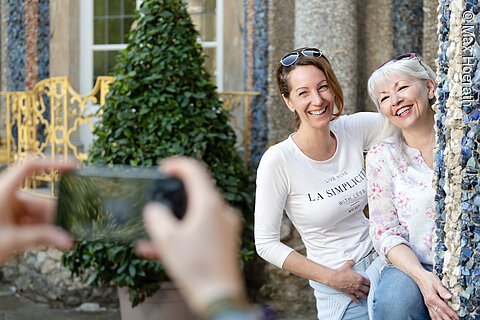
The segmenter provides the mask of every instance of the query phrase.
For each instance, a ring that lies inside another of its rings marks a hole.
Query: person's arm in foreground
[[[184,183],[188,200],[187,211],[183,220],[177,220],[170,210],[159,203],[149,203],[144,210],[144,219],[147,232],[150,236],[151,242],[142,242],[137,245],[137,250],[140,254],[152,258],[158,256],[194,311],[200,315],[217,319],[225,319],[218,315],[212,314],[218,311],[217,306],[227,313],[224,302],[228,301],[228,306],[238,310],[232,319],[252,319],[252,316],[243,313],[242,309],[248,309],[245,291],[240,268],[239,251],[241,225],[239,216],[227,204],[215,187],[205,167],[193,160],[181,157],[174,157],[163,162],[162,169],[165,173],[180,178]]]
[[[74,169],[75,165],[73,162],[63,163],[54,162],[46,160],[33,159],[29,159],[22,163],[14,165],[4,171],[0,177],[0,265],[4,264],[8,259],[21,251],[34,246],[53,246],[63,249],[67,249],[71,247],[73,242],[70,236],[64,231],[52,225],[55,213],[55,201],[32,195],[18,190],[19,186],[30,176],[36,172],[40,172],[46,170],[55,170],[62,171]]]

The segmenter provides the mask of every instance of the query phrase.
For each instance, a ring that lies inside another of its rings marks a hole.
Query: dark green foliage
[[[117,58],[114,74],[116,81],[111,85],[101,122],[94,132],[98,138],[90,150],[90,163],[125,164],[136,166],[155,166],[159,160],[172,155],[186,155],[201,160],[208,165],[218,186],[227,200],[244,214],[247,226],[251,224],[252,210],[252,197],[251,184],[235,146],[235,133],[228,123],[228,113],[223,109],[209,75],[204,68],[204,58],[201,47],[197,41],[198,34],[181,0],[145,0],[140,8],[138,23],[135,30],[130,34],[128,47]],[[119,285],[128,284],[130,288],[139,288],[137,277],[133,276],[121,282],[117,280],[118,269],[112,268],[119,259],[110,260],[108,254],[101,250],[91,252],[89,244],[81,244],[75,253],[66,257],[66,264],[78,272],[92,267],[94,282],[101,278],[105,282],[114,281]],[[131,265],[135,271],[131,274],[138,274],[142,263],[128,252],[123,252],[118,267],[129,271]],[[252,256],[252,250],[244,248],[241,254],[245,260]],[[89,262],[80,269],[76,266],[84,261]],[[105,246],[103,250],[113,250]],[[89,259],[95,259],[91,264]]]
[[[62,256],[62,264],[71,270],[73,275],[82,276],[85,283],[89,285],[114,284],[120,287],[128,287],[129,295],[133,307],[140,303],[147,297],[152,295],[160,288],[160,282],[167,279],[162,265],[155,262],[138,258],[134,253],[132,248],[111,243],[81,241],[76,243],[74,251],[69,251]]]
[[[168,156],[181,154],[191,156],[204,161],[209,167],[228,201],[238,208],[247,209],[246,204],[249,197],[245,192],[248,184],[241,160],[234,147],[236,138],[233,130],[228,123],[228,113],[223,110],[214,86],[204,68],[204,58],[201,47],[197,41],[197,33],[182,1],[181,0],[144,1],[141,9],[137,27],[131,35],[128,48],[121,53],[114,70],[114,74],[117,80],[111,86],[101,125],[94,130],[98,138],[90,150],[90,158],[91,162],[150,166],[156,165],[159,160]]]

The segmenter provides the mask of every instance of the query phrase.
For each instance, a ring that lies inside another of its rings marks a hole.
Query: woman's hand
[[[167,158],[163,163],[162,168],[165,173],[180,178],[184,183],[188,200],[187,211],[183,220],[178,220],[167,207],[159,203],[149,203],[144,210],[144,220],[146,229],[150,237],[150,242],[138,242],[137,247],[137,252],[150,258],[159,258],[166,267],[169,274],[175,281],[187,299],[194,311],[201,313],[205,311],[207,306],[220,298],[233,297],[243,300],[244,290],[238,255],[240,240],[241,225],[240,216],[231,209],[218,191],[205,167],[194,160],[182,157]]]
[[[432,320],[442,320],[459,319],[457,313],[444,301],[450,299],[452,295],[450,293],[442,284],[439,278],[433,273],[426,270],[416,281],[423,296],[426,307],[427,306],[430,316]]]
[[[75,163],[71,161],[64,163],[53,162],[48,160],[34,159],[28,159],[22,163],[14,165],[3,172],[0,178],[0,265],[4,263],[12,256],[30,247],[42,245],[52,245],[64,249],[70,248],[73,242],[70,236],[64,231],[52,225],[55,215],[56,202],[45,198],[41,198],[27,193],[22,193],[18,191],[18,187],[24,182],[26,178],[38,172],[49,170],[55,170],[62,171],[74,169]]]
[[[370,289],[370,280],[367,278],[354,271],[353,272],[354,260],[350,260],[345,263],[338,269],[334,271],[333,275],[327,285],[337,290],[345,293],[351,298],[354,303],[360,304],[360,298],[367,299],[368,293]]]
[[[388,258],[392,263],[392,264],[412,278],[419,288],[422,294],[424,302],[429,312],[429,314],[432,320],[442,320],[459,319],[459,318],[455,311],[448,306],[445,300],[450,299],[451,295],[446,288],[444,288],[439,278],[433,273],[425,269],[420,263],[416,255],[409,247],[404,244],[400,244],[392,248],[388,254]]]

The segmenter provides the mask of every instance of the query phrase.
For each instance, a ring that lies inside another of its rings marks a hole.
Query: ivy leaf
[[[89,276],[85,283],[86,285],[90,285],[94,284],[97,281],[98,275],[97,271],[92,271]]]
[[[129,267],[129,274],[132,278],[136,276],[137,272],[136,274],[136,270],[135,266],[131,265]]]

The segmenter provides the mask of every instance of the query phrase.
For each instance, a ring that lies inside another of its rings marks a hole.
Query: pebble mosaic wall
[[[401,0],[392,1],[392,9],[391,14],[392,18],[393,46],[393,56],[407,52],[422,52],[423,32],[423,1]]]
[[[25,88],[25,58],[26,54],[25,49],[25,19],[24,0],[18,1],[8,1],[5,9],[7,12],[8,20],[7,31],[8,29],[7,44],[7,57],[8,61],[7,68],[7,91],[23,91]]]
[[[0,91],[6,91],[6,75],[7,63],[6,56],[7,49],[6,45],[7,41],[7,32],[3,31],[7,29],[7,15],[5,10],[6,4],[4,0],[0,0]]]
[[[2,28],[0,29],[1,49],[0,53],[2,90],[11,91],[22,91],[32,89],[34,84],[40,80],[48,77],[49,73],[49,52],[50,30],[49,22],[50,18],[49,11],[49,0],[1,0],[0,9],[1,24]]]
[[[452,306],[459,314],[463,320],[480,319],[480,156],[480,98],[480,37],[479,32],[480,20],[478,0],[438,0],[439,19],[438,30],[439,47],[438,56],[436,120],[437,148],[435,159],[436,209],[436,245],[435,270],[447,288],[453,293]],[[49,0],[0,0],[0,63],[0,79],[3,90],[15,91],[28,89],[35,81],[48,77],[49,63]],[[245,89],[258,91],[262,94],[253,101],[251,145],[252,149],[251,166],[256,166],[267,144],[266,105],[268,70],[268,1],[254,0],[244,0],[245,24],[244,75]],[[423,20],[421,1],[392,1],[393,8],[392,13],[394,37],[394,53],[409,51],[421,52],[422,38],[414,39]]]
[[[37,49],[38,71],[38,79],[44,79],[49,77],[49,62],[50,56],[49,51],[50,29],[50,0],[38,0],[38,16],[42,18],[38,22],[38,38]]]
[[[435,270],[444,284],[453,294],[451,305],[464,320],[480,319],[480,162],[479,152],[480,148],[480,102],[479,98],[480,86],[480,36],[479,32],[480,20],[478,0],[439,0],[439,20],[438,29],[439,49],[438,56],[436,121],[437,147],[435,159],[436,209],[436,232],[435,239],[436,245]]]
[[[27,90],[32,90],[34,86],[38,80],[38,64],[37,53],[38,33],[36,32],[38,29],[38,0],[25,0],[25,34],[28,35],[25,40],[26,45],[25,52],[26,50],[25,68],[26,66],[25,82]]]
[[[245,24],[246,28],[244,45],[244,69],[247,74],[244,74],[245,90],[250,91],[258,91],[261,95],[253,97],[252,104],[252,128],[250,140],[251,151],[250,162],[250,167],[256,168],[266,148],[268,140],[267,110],[266,108],[268,71],[269,70],[268,57],[269,38],[268,31],[268,2],[263,0],[244,0]]]

